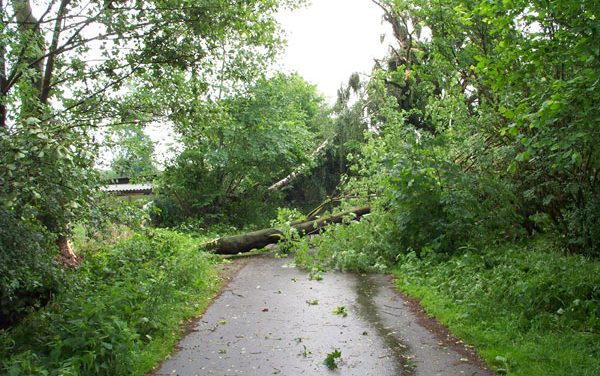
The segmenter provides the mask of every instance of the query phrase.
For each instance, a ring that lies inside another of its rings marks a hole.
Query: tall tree
[[[162,98],[135,102],[123,101],[129,84],[165,87],[175,78],[179,85],[193,79],[198,95],[209,92],[213,85],[242,81],[256,72],[263,63],[272,56],[280,44],[274,14],[282,6],[294,6],[295,0],[206,0],[100,1],[48,0],[36,5],[29,0],[1,0],[0,5],[0,166],[0,202],[17,217],[42,222],[49,231],[58,236],[58,243],[66,260],[73,260],[74,256],[67,243],[68,223],[78,217],[89,204],[88,197],[94,186],[91,169],[95,146],[94,130],[115,123],[115,119],[131,118],[132,112],[145,121],[167,115],[170,110],[167,98],[171,93],[153,93]]]
[[[114,154],[110,166],[110,174],[115,177],[127,177],[131,178],[148,177],[157,173],[154,156],[155,149],[155,145],[151,138],[139,127],[135,125],[126,124],[115,129],[111,138],[115,148],[111,148]]]
[[[316,147],[324,114],[322,100],[315,87],[309,84],[296,74],[277,74],[269,79],[260,79],[244,93],[218,100],[201,102],[190,110],[186,116],[178,119],[176,126],[184,145],[184,150],[165,171],[161,190],[162,196],[158,201],[163,210],[162,223],[171,224],[190,218],[200,219],[208,222],[220,220],[242,221],[252,216],[259,216],[270,185],[291,173],[299,166],[311,160],[311,154]]]

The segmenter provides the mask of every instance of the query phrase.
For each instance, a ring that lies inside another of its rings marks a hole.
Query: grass
[[[67,287],[56,295],[48,306],[30,315],[20,324],[6,331],[0,331],[0,374],[17,375],[144,375],[170,352],[181,335],[182,322],[201,313],[218,290],[221,284],[216,271],[217,258],[201,251],[198,240],[178,233],[162,230],[152,230],[137,234],[114,245],[109,245],[87,255],[81,269],[68,273]]]
[[[542,240],[520,244],[507,244],[482,251],[471,251],[455,256],[429,255],[419,261],[412,253],[403,258],[394,272],[400,289],[419,299],[427,312],[437,318],[455,334],[478,349],[482,357],[500,374],[531,376],[572,375],[600,375],[600,261],[561,253]]]

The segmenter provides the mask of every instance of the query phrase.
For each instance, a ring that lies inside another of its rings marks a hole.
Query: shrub
[[[63,275],[55,260],[57,253],[50,236],[41,226],[20,220],[0,209],[0,328],[5,327],[17,321],[33,308],[43,306],[60,287]]]
[[[574,205],[565,211],[563,218],[565,223],[563,231],[562,241],[568,248],[588,255],[597,257],[600,256],[600,193],[595,194],[597,195],[587,198],[589,199],[578,206]]]
[[[429,249],[439,252],[454,252],[467,245],[489,238],[501,238],[517,232],[518,217],[515,212],[510,184],[501,178],[481,171],[468,171],[453,161],[453,156],[446,146],[448,142],[443,134],[433,136],[406,131],[397,136],[403,139],[401,146],[392,147],[390,166],[387,179],[383,181],[383,189],[387,211],[385,218],[390,224],[390,234],[400,253],[413,250],[419,255],[421,251]]]
[[[296,263],[309,270],[322,270],[334,268],[357,271],[382,271],[395,262],[395,254],[387,241],[385,234],[385,227],[380,225],[380,214],[376,212],[362,218],[360,222],[350,222],[340,225],[331,225],[322,230],[320,236],[311,239],[305,238],[297,239],[293,245]]]

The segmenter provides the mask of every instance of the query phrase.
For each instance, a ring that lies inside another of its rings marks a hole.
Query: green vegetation
[[[176,128],[184,145],[185,150],[167,166],[160,181],[156,204],[159,210],[154,219],[158,225],[175,225],[185,221],[195,221],[200,226],[222,223],[232,223],[242,228],[249,223],[266,225],[274,215],[276,207],[283,204],[280,193],[268,191],[267,187],[290,173],[299,166],[311,162],[310,155],[317,143],[325,116],[321,98],[314,87],[295,74],[288,75],[278,74],[271,78],[258,80],[243,94],[205,103],[194,108],[194,112],[176,121]]]
[[[522,375],[597,375],[600,367],[600,261],[578,256],[567,256],[557,251],[546,241],[516,243],[490,247],[484,250],[468,250],[464,254],[453,256],[427,255],[420,261],[413,252],[405,256],[394,271],[400,289],[420,299],[427,312],[438,318],[455,333],[477,349],[487,362],[501,374]]]
[[[326,359],[325,357],[324,363],[327,367],[329,370],[333,370],[339,367],[337,363],[341,358],[341,352],[337,349],[335,349],[335,350],[327,354]]]
[[[155,163],[155,145],[148,135],[144,133],[143,129],[137,125],[128,123],[113,127],[106,143],[113,153],[113,158],[110,166],[110,170],[105,177],[115,178],[120,177],[127,177],[134,180],[141,177],[150,177],[158,173]]]
[[[392,45],[366,78],[354,73],[339,90],[337,103],[329,108],[315,87],[298,75],[270,72],[269,65],[283,43],[275,17],[279,10],[304,4],[303,0],[193,1],[174,0],[103,2],[42,1],[43,15],[30,11],[32,0],[15,0],[0,4],[0,326],[0,368],[7,374],[144,374],[173,346],[181,321],[200,312],[218,285],[212,260],[198,245],[207,238],[265,225],[276,216],[283,233],[282,254],[295,251],[296,263],[310,270],[309,279],[320,280],[328,268],[394,272],[401,289],[421,299],[427,309],[480,350],[485,359],[501,373],[528,375],[596,374],[600,372],[600,269],[600,8],[597,1],[373,0],[393,28]],[[156,175],[156,197],[147,212],[139,202],[120,201],[101,193],[100,178],[111,175]],[[289,225],[311,209],[340,210],[369,203],[369,216],[322,229],[319,237],[303,238]],[[161,172],[153,165],[154,147],[143,127],[150,123],[171,124],[181,147]],[[114,155],[111,173],[97,169],[100,153],[110,147]],[[338,350],[327,355],[326,366],[335,368],[341,355]]]
[[[0,262],[0,365],[2,374],[144,374],[172,348],[182,320],[200,312],[217,286],[212,260],[198,248],[207,233],[194,223],[171,222],[187,232],[191,227],[203,234],[190,237],[148,228],[148,214],[162,214],[155,210],[140,215],[141,202],[128,202],[103,194],[101,178],[127,175],[133,178],[158,173],[154,161],[154,146],[144,131],[146,124],[173,124],[180,136],[189,130],[187,140],[196,139],[196,153],[203,152],[202,141],[222,137],[229,147],[233,133],[242,134],[241,125],[252,126],[237,150],[252,144],[260,135],[262,144],[271,142],[268,136],[291,137],[298,130],[303,145],[281,143],[288,152],[278,173],[285,173],[303,157],[314,137],[301,125],[319,110],[316,90],[296,76],[267,79],[264,73],[283,42],[274,16],[280,9],[297,7],[302,1],[254,0],[234,3],[223,0],[87,2],[14,0],[0,3]],[[273,103],[271,115],[281,113],[288,127],[265,126],[258,118]],[[227,163],[227,171],[240,171],[258,159],[224,158],[210,167]],[[281,103],[262,102],[287,88],[299,95]],[[224,120],[209,131],[199,119],[211,112]],[[97,167],[107,149],[112,153],[111,172],[101,171]],[[240,114],[248,107],[247,119],[226,118],[225,114]],[[206,197],[194,197],[189,204],[197,207]],[[258,88],[253,98],[244,95],[250,87]],[[195,153],[190,147],[179,160]],[[212,196],[227,197],[221,192],[208,192]]]
[[[94,253],[88,255],[80,269],[66,273],[67,285],[53,298],[48,306],[31,314],[19,324],[0,334],[0,373],[14,375],[144,375],[159,361],[169,354],[179,337],[182,322],[201,313],[220,286],[214,265],[216,260],[201,252],[196,241],[190,237],[164,230],[147,230],[112,246],[106,246]]]
[[[338,306],[331,312],[335,315],[346,317],[348,314],[347,308],[344,306]]]
[[[351,124],[370,124],[361,141],[345,156],[348,167],[338,189],[343,199],[342,208],[370,202],[372,213],[357,222],[325,228],[319,237],[308,239],[286,236],[287,246],[296,250],[296,263],[314,272],[335,268],[362,271],[389,271],[397,275],[399,288],[420,299],[427,310],[480,350],[483,357],[500,373],[519,375],[592,375],[600,372],[600,326],[600,286],[598,257],[600,145],[597,132],[600,116],[597,105],[600,61],[598,52],[600,9],[594,1],[548,3],[533,1],[489,2],[458,0],[441,2],[376,0],[394,29],[395,44],[391,53],[380,61],[366,82],[351,76],[346,90],[339,91],[341,104],[354,92],[356,101],[345,107],[344,116],[353,118]]]
[[[281,8],[294,8],[297,4],[294,0],[276,1],[253,0],[238,4],[220,0],[186,1],[99,2],[45,1],[34,4],[29,0],[14,0],[0,5],[0,208],[3,222],[0,231],[1,290],[0,325],[9,325],[22,317],[30,306],[40,306],[62,287],[62,269],[56,261],[58,253],[65,264],[76,265],[79,257],[67,242],[78,223],[110,221],[103,196],[99,190],[101,172],[96,167],[101,151],[110,148],[114,151],[113,173],[143,175],[155,172],[151,158],[152,146],[142,130],[147,123],[177,123],[193,109],[207,107],[195,102],[210,103],[217,92],[232,97],[241,93],[258,79],[283,43],[274,16]]]
[[[0,327],[4,327],[14,322],[30,311],[32,307],[39,307],[49,300],[53,292],[57,290],[61,284],[63,273],[53,254],[46,250],[52,245],[45,237],[43,230],[30,223],[21,223],[5,211],[0,210],[0,251],[0,303]]]

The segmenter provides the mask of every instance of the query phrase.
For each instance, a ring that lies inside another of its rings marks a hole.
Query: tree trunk
[[[80,260],[74,252],[67,237],[63,235],[59,235],[56,241],[56,243],[60,251],[61,260],[64,265],[71,267],[75,267],[79,265]]]
[[[281,188],[287,185],[293,181],[296,177],[304,173],[306,169],[306,164],[303,164],[297,168],[292,172],[288,175],[282,179],[268,187],[268,191],[276,190]],[[315,149],[311,155],[311,158],[315,158],[317,156],[326,148],[329,143],[326,139]]]
[[[205,245],[206,249],[218,254],[234,254],[247,252],[253,249],[261,248],[267,245],[277,243],[284,234],[281,230],[274,228],[268,228],[244,234],[220,238]],[[370,206],[358,207],[330,216],[315,220],[311,220],[292,224],[291,227],[297,230],[301,236],[313,233],[329,224],[340,223],[346,218],[353,217],[357,219],[370,212]]]
[[[44,38],[41,33],[38,19],[33,14],[32,7],[29,0],[13,0],[12,2],[15,18],[18,24],[18,27],[22,34],[22,44],[21,48],[23,49],[20,53],[26,56],[26,62],[31,63],[35,73],[32,78],[32,84],[37,97],[41,90],[43,75],[43,59],[39,59],[38,56],[33,56],[31,51],[27,51],[33,44],[40,50],[39,55],[44,55],[45,48],[44,43]],[[35,111],[35,106],[33,110],[28,108],[26,110]]]
[[[46,104],[50,96],[50,90],[56,57],[52,54],[46,58],[46,67],[44,72],[44,61],[43,57],[47,51],[44,37],[40,28],[40,21],[34,16],[30,0],[12,0],[14,15],[21,33],[21,49],[19,58],[30,65],[34,73],[30,75],[33,92],[30,97],[21,97],[21,121],[31,117],[39,118],[42,114],[39,104]],[[60,251],[60,259],[65,266],[74,267],[78,266],[80,261],[71,246],[68,237],[62,234],[55,218],[41,218],[42,223],[52,232],[59,234],[57,238],[56,243]],[[67,7],[71,0],[61,0],[56,17],[52,39],[49,52],[57,49]],[[6,95],[9,88],[7,87],[4,56],[5,50],[4,48],[0,50],[0,80],[2,95]],[[6,118],[6,107],[0,107],[0,123]]]

